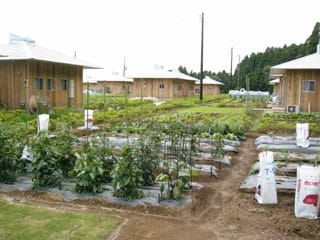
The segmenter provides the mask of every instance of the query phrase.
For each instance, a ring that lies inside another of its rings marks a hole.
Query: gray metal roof
[[[192,81],[197,81],[198,79],[182,73],[177,70],[156,70],[152,72],[144,73],[134,74],[128,77],[135,78],[140,78],[149,79],[147,78],[154,79],[158,78],[161,79],[176,79]]]
[[[95,65],[73,57],[68,56],[59,52],[45,48],[33,44],[29,44],[23,43],[25,44],[6,44],[0,45],[0,61],[13,60],[35,60],[67,64],[81,66],[86,69],[96,69],[101,68]]]
[[[223,83],[213,79],[207,76],[203,79],[203,84],[206,85],[224,85]],[[200,80],[198,80],[197,79],[196,84],[200,84]]]
[[[284,70],[297,70],[302,69],[300,70],[308,69],[312,70],[313,69],[320,69],[320,55],[319,53],[316,53],[290,61],[277,65],[271,67],[270,75],[280,74],[284,72],[286,71]]]

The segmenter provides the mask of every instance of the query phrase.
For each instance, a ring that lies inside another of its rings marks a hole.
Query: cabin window
[[[35,90],[38,91],[43,90],[43,78],[39,78],[39,77],[35,79]]]
[[[176,85],[176,89],[177,91],[181,91],[182,89],[182,85]]]
[[[67,91],[67,80],[62,79],[61,81],[60,79],[60,89],[63,91]]]
[[[190,85],[189,88],[190,91],[194,91],[194,86],[192,85]]]
[[[55,89],[55,84],[54,79],[50,78],[48,78],[47,81],[47,90],[50,91],[54,91]]]
[[[304,92],[314,92],[315,90],[315,80],[304,80],[303,83],[303,88]]]
[[[165,87],[164,83],[160,83],[159,86],[160,89],[164,89]]]

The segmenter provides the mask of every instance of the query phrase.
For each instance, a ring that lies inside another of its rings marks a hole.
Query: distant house
[[[90,90],[93,90],[101,93],[116,94],[125,94],[127,88],[128,93],[130,93],[132,88],[133,80],[132,78],[128,78],[120,75],[118,74],[106,74],[103,72],[99,74],[96,74],[96,76],[90,77],[90,81],[84,80],[84,88],[85,90],[89,87]],[[95,72],[99,72],[99,70],[94,70]]]
[[[15,109],[28,107],[40,98],[46,98],[51,107],[72,106],[82,106],[83,94],[83,69],[93,69],[98,67],[91,64],[73,57],[70,57],[55,51],[35,45],[34,41],[13,41],[9,44],[0,45],[0,101],[8,106],[9,109]]]
[[[203,79],[203,94],[206,95],[215,95],[220,93],[220,87],[224,84],[207,76]],[[195,91],[196,93],[200,93],[200,80],[197,80],[195,84]]]
[[[273,90],[272,95],[275,96],[279,96],[280,94],[280,90],[281,92],[280,87],[280,83],[279,85],[280,81],[280,78],[275,78],[277,79],[274,79],[270,81],[269,80],[269,84],[273,86]]]
[[[132,97],[152,97],[160,99],[167,99],[183,97],[192,96],[194,95],[194,86],[197,79],[182,73],[177,70],[169,70],[157,69],[152,72],[132,75],[133,81],[132,89],[131,94]]]
[[[271,67],[270,76],[275,76],[279,77],[278,90],[277,94],[280,98],[280,105],[285,111],[290,112],[320,112],[320,46],[318,43],[318,48],[316,53]]]

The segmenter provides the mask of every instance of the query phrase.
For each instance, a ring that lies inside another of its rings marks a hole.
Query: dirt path
[[[149,239],[156,240],[160,239],[191,240],[217,239],[221,240],[238,239],[249,240],[257,239],[261,240],[278,239],[320,239],[319,222],[314,220],[302,219],[295,218],[293,210],[294,204],[294,193],[278,193],[278,205],[258,205],[252,193],[245,193],[238,191],[239,186],[248,173],[252,163],[256,161],[257,157],[256,147],[254,141],[256,136],[248,136],[238,149],[239,153],[232,156],[232,166],[224,166],[219,171],[220,178],[216,178],[205,175],[199,176],[197,180],[203,184],[204,188],[200,190],[196,190],[191,193],[193,200],[192,206],[187,206],[176,209],[171,209],[164,207],[141,206],[129,209],[111,204],[103,200],[87,200],[75,201],[67,203],[58,201],[54,196],[46,193],[36,194],[30,191],[22,192],[12,192],[0,193],[0,199],[59,209],[98,214],[104,216],[111,216],[119,218],[122,223],[107,239],[112,240],[136,240]]]

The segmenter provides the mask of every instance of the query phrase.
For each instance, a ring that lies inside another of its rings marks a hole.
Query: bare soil
[[[193,202],[192,206],[184,206],[176,209],[147,205],[130,208],[112,204],[103,199],[93,200],[77,200],[70,202],[62,202],[60,195],[47,193],[37,193],[30,191],[14,191],[0,192],[0,198],[8,201],[67,211],[75,211],[90,214],[97,214],[103,216],[112,216],[120,219],[121,223],[118,227],[107,239],[127,240],[158,239],[192,240],[217,239],[238,239],[249,240],[257,239],[261,240],[270,239],[320,239],[319,224],[318,220],[301,219],[294,216],[294,192],[278,192],[278,204],[272,205],[259,205],[254,198],[254,193],[245,193],[238,190],[240,185],[247,175],[251,166],[257,159],[257,153],[254,141],[257,136],[250,133],[238,149],[239,153],[232,155],[232,166],[223,165],[219,172],[219,178],[203,174],[193,180],[199,182],[204,186],[204,188],[190,192]]]

